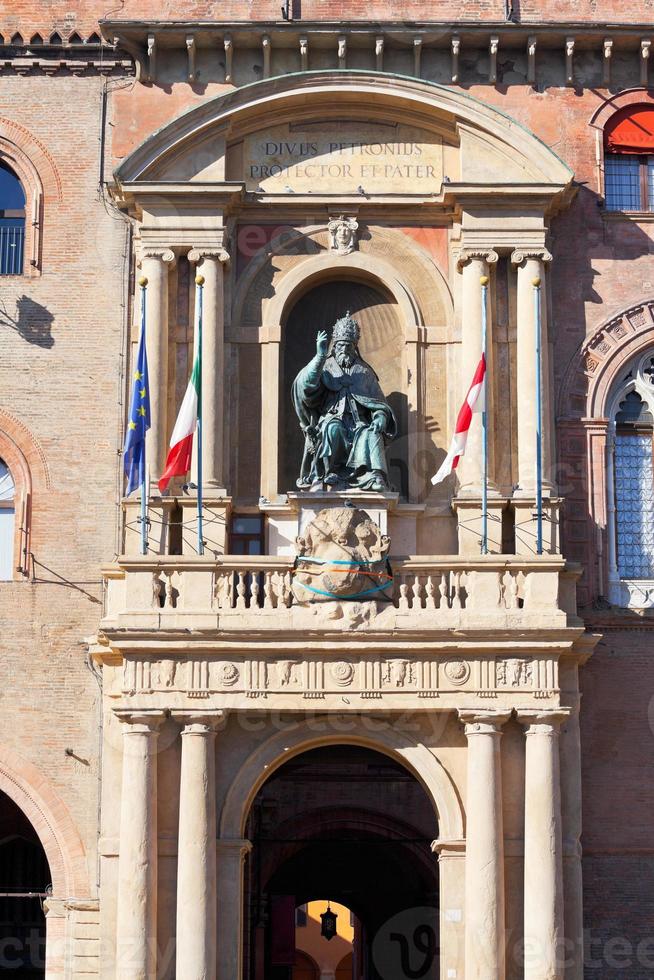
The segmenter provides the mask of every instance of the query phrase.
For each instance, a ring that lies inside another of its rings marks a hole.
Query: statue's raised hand
[[[317,354],[323,357],[327,354],[329,342],[328,333],[323,330],[318,332],[317,338],[316,345]]]

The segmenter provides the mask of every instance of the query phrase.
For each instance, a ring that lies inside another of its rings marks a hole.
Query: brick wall
[[[407,0],[400,6],[392,0],[292,0],[294,15],[299,20],[354,21],[443,21],[504,22],[506,14],[505,0],[439,0]],[[140,20],[157,20],[276,21],[281,19],[281,0],[224,0],[220,3],[203,0],[190,0],[182,6],[174,0],[126,0],[120,10],[115,3],[110,14],[111,19]],[[20,30],[25,38],[35,31],[58,31],[66,35],[76,30],[84,36],[97,28],[98,20],[106,16],[111,5],[93,0],[79,0],[75,4],[62,0],[15,0],[5,1],[4,9],[0,8],[0,31],[7,37]],[[545,4],[534,0],[511,0],[515,19],[524,23],[573,22],[646,23],[651,19],[654,8],[652,0],[581,0],[576,5],[564,0],[549,0]]]
[[[90,881],[95,882],[94,852],[97,820],[99,692],[96,680],[86,667],[84,638],[95,633],[100,613],[99,562],[114,555],[116,536],[117,453],[122,425],[120,402],[123,339],[121,305],[126,229],[124,220],[103,203],[98,191],[101,77],[4,78],[0,98],[0,134],[14,132],[11,123],[19,123],[26,133],[26,151],[37,139],[46,153],[57,179],[45,179],[42,276],[0,278],[0,403],[18,422],[3,425],[33,463],[33,571],[38,584],[22,581],[0,583],[2,743],[4,753],[15,753],[15,764],[32,763],[66,804],[87,850]]]

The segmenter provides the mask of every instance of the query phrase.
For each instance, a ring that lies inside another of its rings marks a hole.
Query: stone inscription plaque
[[[324,123],[288,124],[246,136],[244,143],[244,173],[247,189],[281,193],[286,191],[345,194],[358,193],[360,188],[369,193],[439,193],[442,182],[442,143],[438,136],[413,127],[399,125],[355,123],[345,121],[332,120]]]

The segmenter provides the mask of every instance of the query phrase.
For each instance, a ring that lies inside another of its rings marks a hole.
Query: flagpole
[[[197,351],[199,369],[198,376],[197,431],[197,518],[198,554],[204,554],[203,528],[203,495],[202,486],[203,482],[202,461],[202,332],[203,310],[203,288],[205,280],[203,276],[198,274],[195,280],[197,288],[197,342],[198,346]]]
[[[487,401],[486,396],[488,388],[487,343],[487,296],[489,276],[480,276],[481,290],[481,326],[482,330],[481,345],[486,367],[484,382],[484,405],[482,413],[482,460],[483,464],[482,487],[482,523],[481,554],[488,554],[488,443],[487,420]]]
[[[536,501],[537,532],[536,551],[540,556],[543,552],[543,511],[542,488],[542,408],[541,349],[541,279],[537,277],[531,281],[534,288],[534,311],[536,375]]]
[[[148,519],[147,515],[148,511],[147,472],[146,438],[143,438],[143,453],[141,473],[140,527],[141,546],[141,554],[146,556],[148,548],[148,529],[147,525]],[[144,343],[146,324],[146,314],[147,290],[148,280],[144,276],[139,279],[139,284],[141,291],[141,342]]]

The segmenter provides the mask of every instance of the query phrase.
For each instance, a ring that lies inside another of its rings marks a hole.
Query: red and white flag
[[[463,404],[458,415],[454,434],[449,451],[438,471],[431,481],[435,485],[445,479],[458,465],[460,459],[465,453],[467,439],[473,412],[483,412],[485,405],[485,386],[486,364],[485,354],[482,353],[471,384]]]

